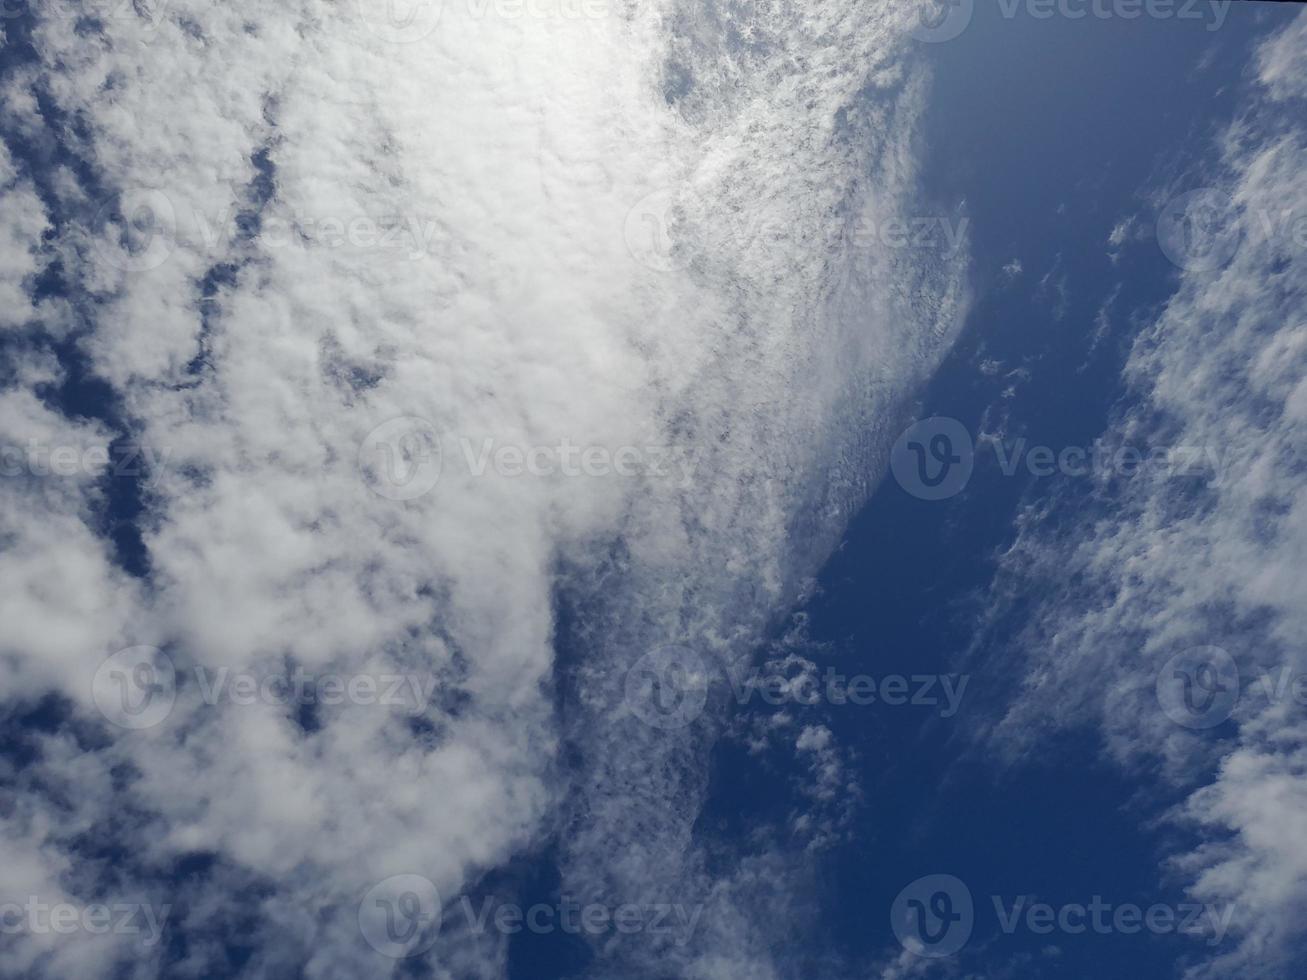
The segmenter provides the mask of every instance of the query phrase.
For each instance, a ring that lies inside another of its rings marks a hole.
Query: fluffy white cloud
[[[38,382],[24,377],[0,407],[12,440],[125,439],[150,449],[154,465],[137,483],[149,573],[137,579],[119,568],[92,504],[123,489],[99,472],[54,489],[44,477],[6,485],[5,609],[8,686],[29,704],[45,690],[63,694],[73,711],[12,782],[29,822],[7,825],[5,847],[31,847],[33,823],[52,862],[73,862],[95,825],[121,858],[82,886],[89,893],[141,891],[175,904],[186,947],[171,974],[205,976],[235,930],[253,951],[244,972],[272,976],[301,961],[312,977],[382,975],[392,967],[360,938],[355,909],[371,885],[393,874],[423,874],[449,901],[522,849],[560,832],[567,889],[608,902],[704,902],[707,918],[696,942],[670,950],[632,940],[608,946],[615,963],[680,962],[687,976],[766,975],[766,946],[744,942],[732,896],[756,894],[770,870],[713,882],[692,839],[715,721],[667,733],[642,724],[623,703],[625,669],[652,647],[679,641],[733,670],[812,572],[876,477],[901,405],[950,344],[965,306],[961,254],[845,246],[850,226],[907,215],[915,197],[913,134],[925,88],[903,52],[912,7],[644,4],[580,18],[451,1],[396,23],[385,0],[98,5],[88,0],[37,12],[31,61],[12,70],[3,94],[15,128],[74,157],[47,189],[70,304],[87,321],[75,344],[109,391],[104,422],[72,421],[30,396]],[[298,669],[312,674],[432,676],[438,693],[418,716],[369,704],[206,703],[204,683],[224,670],[267,678]],[[117,649],[158,646],[179,677],[170,712],[153,727],[118,732],[96,713],[97,666]],[[670,448],[697,463],[688,482],[650,472],[531,475],[499,461],[478,472],[478,453],[564,444],[617,456],[621,448]],[[369,434],[397,417],[423,419],[443,452],[439,480],[423,495],[384,485],[386,459],[367,450]],[[448,930],[429,955],[436,974],[492,975],[502,967],[502,941]],[[578,614],[565,651],[577,669],[555,677],[560,601]],[[117,951],[107,948],[78,975],[112,975]],[[57,787],[97,772],[65,811]],[[25,243],[40,231],[32,218],[5,231]],[[36,964],[35,937],[25,936],[14,954]],[[178,861],[204,862],[203,874],[178,875]]]
[[[41,239],[49,227],[46,212],[30,181],[21,177],[6,146],[0,142],[0,207],[7,217],[0,229],[0,329],[17,327],[26,323],[36,312],[29,295],[33,277],[48,264],[48,256],[42,253]]]

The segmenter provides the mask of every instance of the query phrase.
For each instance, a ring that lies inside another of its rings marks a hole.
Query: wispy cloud
[[[1132,391],[1118,407],[1110,436],[1116,440],[1169,438],[1226,452],[1225,475],[1220,482],[1176,481],[1158,473],[1141,479],[1102,481],[1089,493],[1067,486],[1062,497],[1027,509],[999,582],[1040,601],[1019,642],[1026,663],[1022,691],[993,732],[995,743],[1016,754],[1038,751],[1043,734],[1066,725],[1099,725],[1108,750],[1124,765],[1159,772],[1187,799],[1171,816],[1202,832],[1207,843],[1173,857],[1171,870],[1184,876],[1196,898],[1235,903],[1241,912],[1237,938],[1191,967],[1192,976],[1267,976],[1285,968],[1302,936],[1301,910],[1307,898],[1307,857],[1298,831],[1304,788],[1304,723],[1292,698],[1259,695],[1260,678],[1307,670],[1307,608],[1302,601],[1301,568],[1307,549],[1307,442],[1307,249],[1279,223],[1267,230],[1256,216],[1307,213],[1307,141],[1299,102],[1271,103],[1294,96],[1281,69],[1306,20],[1301,18],[1261,49],[1258,122],[1240,119],[1219,142],[1221,182],[1206,193],[1232,202],[1217,217],[1236,224],[1218,229],[1194,224],[1185,238],[1164,242],[1183,269],[1177,291],[1153,326],[1139,337],[1126,368]],[[1233,244],[1224,254],[1188,261],[1200,246],[1215,241]]]

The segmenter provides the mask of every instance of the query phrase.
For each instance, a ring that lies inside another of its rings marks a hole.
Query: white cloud
[[[994,735],[1012,753],[1036,752],[1043,734],[1062,725],[1097,723],[1111,752],[1121,763],[1160,773],[1193,795],[1175,816],[1207,831],[1208,843],[1174,860],[1196,895],[1235,902],[1244,932],[1214,960],[1193,967],[1194,976],[1269,976],[1288,969],[1307,900],[1302,833],[1294,833],[1305,789],[1302,759],[1307,729],[1285,701],[1259,696],[1259,671],[1285,666],[1295,676],[1307,668],[1307,606],[1303,601],[1302,572],[1307,555],[1307,386],[1307,252],[1288,234],[1264,232],[1256,216],[1307,211],[1307,134],[1299,119],[1265,105],[1266,128],[1238,122],[1221,142],[1224,190],[1245,216],[1243,240],[1229,263],[1216,270],[1188,270],[1159,320],[1138,339],[1126,370],[1134,392],[1120,406],[1108,442],[1207,447],[1222,459],[1218,480],[1148,473],[1098,487],[1089,499],[1065,497],[1026,511],[1007,561],[1009,588],[1040,596],[1041,607],[1021,638],[1028,664],[1022,688]],[[1159,671],[1178,652],[1210,644],[1228,649],[1246,686],[1231,710],[1236,733],[1227,740],[1219,728],[1195,732],[1168,717],[1154,693]],[[1303,18],[1268,43],[1258,60],[1266,83],[1274,84],[1284,39],[1302,31]]]
[[[1258,78],[1275,99],[1307,98],[1307,20],[1300,16],[1262,45],[1258,52]]]
[[[669,3],[595,19],[503,19],[449,1],[434,29],[408,44],[377,36],[378,3],[170,1],[142,17],[118,12],[95,30],[79,19],[94,5],[58,4],[40,12],[33,39],[40,63],[15,71],[4,94],[15,127],[50,142],[41,104],[80,124],[65,146],[89,168],[95,187],[65,169],[51,187],[70,298],[94,322],[78,343],[116,398],[112,423],[70,422],[17,389],[0,407],[13,439],[109,439],[108,426],[167,457],[149,476],[142,527],[151,570],[141,581],[120,570],[91,510],[104,480],[4,486],[15,545],[0,557],[23,632],[5,634],[10,691],[60,691],[97,736],[53,738],[17,795],[45,826],[42,850],[69,861],[84,828],[115,812],[114,841],[127,855],[105,887],[181,893],[189,959],[174,969],[203,976],[235,922],[254,949],[247,973],[272,976],[306,956],[309,977],[381,975],[391,967],[360,940],[353,910],[371,885],[392,874],[421,873],[448,899],[562,826],[567,888],[610,900],[709,902],[702,942],[673,952],[691,976],[766,975],[766,947],[719,941],[735,931],[749,880],[710,881],[691,838],[714,721],[668,736],[622,712],[623,670],[653,646],[680,641],[728,664],[748,655],[763,626],[793,598],[876,477],[901,404],[951,343],[965,305],[960,257],[833,246],[855,220],[905,215],[915,193],[913,135],[925,89],[900,50],[913,10],[854,4],[819,10],[766,6],[713,14]],[[441,690],[420,724],[369,705],[320,706],[307,726],[282,705],[205,705],[187,684],[158,727],[117,733],[97,725],[91,680],[105,655],[140,643],[162,648],[185,678],[194,669],[434,672]],[[693,483],[471,475],[448,457],[458,437],[516,445],[686,445],[702,455]],[[426,419],[446,437],[446,467],[430,493],[402,502],[375,494],[356,463],[361,443],[379,424],[404,415]],[[581,664],[559,717],[551,700],[559,593],[585,613],[569,654]],[[447,935],[433,950],[431,969],[494,974],[503,942]],[[649,228],[674,243],[651,267],[625,220],[636,203],[661,190],[670,203]],[[40,786],[110,769],[56,822]],[[175,860],[215,855],[206,878],[167,885]],[[559,740],[570,740],[581,768],[572,786],[559,781]],[[366,230],[422,229],[399,254]],[[661,950],[617,947],[613,962],[656,961]],[[77,974],[112,975],[117,959],[108,948]],[[760,42],[746,54],[726,39],[741,29]]]

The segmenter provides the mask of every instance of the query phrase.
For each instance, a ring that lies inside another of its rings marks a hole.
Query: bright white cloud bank
[[[1021,645],[1029,661],[1024,688],[995,735],[1015,751],[1033,751],[1043,736],[1065,723],[1100,723],[1110,750],[1123,763],[1157,773],[1192,792],[1176,816],[1207,843],[1176,858],[1174,870],[1198,898],[1235,903],[1241,934],[1217,959],[1193,964],[1193,976],[1271,976],[1286,971],[1307,910],[1307,730],[1302,679],[1307,658],[1307,345],[1307,150],[1302,81],[1304,17],[1263,45],[1255,60],[1262,88],[1245,116],[1224,131],[1205,202],[1214,208],[1167,245],[1184,266],[1176,294],[1134,347],[1127,369],[1135,393],[1124,401],[1107,441],[1120,445],[1206,447],[1224,461],[1221,472],[1188,479],[1152,468],[1097,488],[1091,499],[1030,510],[1006,562],[1017,593],[1039,592],[1044,600]]]
[[[42,171],[0,155],[0,324],[23,338],[0,401],[4,445],[75,450],[68,476],[50,476],[53,457],[12,456],[0,506],[0,682],[16,713],[56,691],[74,712],[6,766],[1,853],[12,901],[169,903],[176,941],[143,947],[138,935],[20,930],[0,950],[0,974],[156,976],[167,947],[168,976],[280,975],[301,962],[310,977],[386,976],[395,966],[359,935],[359,901],[388,875],[422,874],[449,903],[488,870],[558,834],[566,890],[605,902],[704,904],[697,938],[668,950],[644,937],[612,936],[604,960],[637,975],[646,956],[691,976],[766,976],[771,967],[732,903],[773,873],[765,861],[721,882],[703,872],[691,836],[713,722],[660,731],[623,705],[625,668],[655,647],[682,643],[717,663],[736,663],[803,584],[877,474],[902,403],[948,347],[964,306],[962,254],[848,243],[849,232],[915,213],[913,134],[925,87],[904,56],[913,10],[885,4],[499,4],[462,0],[397,9],[381,0],[85,2],[38,8],[28,51],[11,23],[3,106],[10,133]],[[313,675],[432,678],[415,714],[352,698],[304,712],[270,698],[206,700],[205,678],[298,671]],[[96,673],[109,654],[142,646],[163,650],[178,678],[171,712],[147,728],[110,726],[97,706],[139,675]],[[124,442],[147,449],[156,463],[140,481],[148,576],[129,575],[103,530],[102,501]],[[502,973],[505,938],[448,926],[425,958],[437,976]],[[103,420],[67,417],[48,392],[66,378],[71,351],[110,386]],[[553,689],[560,597],[575,611],[568,683]],[[38,290],[38,273],[55,261],[65,288]]]

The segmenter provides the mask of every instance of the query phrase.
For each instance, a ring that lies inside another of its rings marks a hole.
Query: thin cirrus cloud
[[[1028,507],[1002,566],[999,595],[1040,595],[1036,611],[1018,632],[1024,684],[992,732],[993,743],[1017,756],[1034,751],[1043,735],[1070,725],[1097,725],[1110,756],[1131,769],[1160,773],[1183,801],[1168,816],[1202,838],[1191,850],[1169,854],[1168,871],[1202,901],[1234,903],[1237,937],[1218,954],[1193,956],[1187,974],[1196,977],[1266,976],[1288,968],[1302,940],[1302,910],[1307,903],[1307,853],[1302,846],[1307,798],[1307,731],[1302,722],[1301,678],[1307,666],[1307,611],[1300,572],[1307,549],[1307,287],[1307,246],[1301,217],[1307,206],[1307,130],[1303,127],[1302,44],[1307,17],[1302,16],[1263,43],[1253,58],[1257,89],[1248,110],[1221,133],[1210,170],[1159,196],[1195,202],[1194,225],[1161,226],[1162,247],[1179,268],[1178,288],[1156,320],[1135,342],[1125,370],[1130,389],[1104,439],[1108,445],[1202,447],[1220,466],[1186,477],[1156,466],[1097,485],[1092,492]]]
[[[600,901],[703,905],[696,938],[669,949],[623,936],[604,955],[636,972],[654,957],[677,956],[689,976],[765,975],[772,969],[740,910],[785,869],[778,855],[752,855],[729,881],[708,875],[692,835],[716,724],[711,713],[675,731],[649,727],[623,706],[626,669],[653,648],[677,643],[730,670],[804,584],[876,477],[903,403],[948,348],[965,310],[965,241],[947,253],[848,243],[850,227],[908,217],[917,192],[912,139],[926,89],[906,50],[909,6],[612,4],[590,17],[509,16],[492,4],[445,2],[397,22],[382,2],[171,2],[155,4],[62,3],[35,9],[8,24],[2,91],[10,155],[1,159],[0,291],[13,292],[0,425],[8,445],[76,448],[71,477],[56,479],[31,466],[3,487],[4,622],[2,667],[12,717],[58,696],[64,721],[28,735],[29,757],[7,763],[3,852],[23,856],[20,892],[87,903],[122,898],[169,908],[174,939],[143,950],[119,936],[24,934],[0,953],[5,974],[199,976],[231,966],[230,937],[240,936],[242,973],[274,977],[301,963],[309,977],[383,975],[395,967],[359,936],[359,900],[390,875],[422,875],[450,902],[495,868],[557,834],[565,888]],[[208,703],[202,678],[295,671],[432,679],[417,712],[324,701],[307,714],[274,700]],[[156,648],[178,678],[166,718],[138,729],[104,724],[93,680],[111,653]],[[406,418],[442,461],[423,493],[385,492],[375,432]],[[495,975],[504,971],[504,939],[449,927],[423,956],[436,975]],[[632,450],[635,473],[523,474],[510,455],[566,442],[612,461]],[[107,530],[125,445],[152,462],[129,478],[140,507],[138,561]],[[555,613],[562,596],[581,624],[563,636]],[[674,480],[646,459],[656,451],[673,462]],[[575,668],[554,676],[562,643]]]

